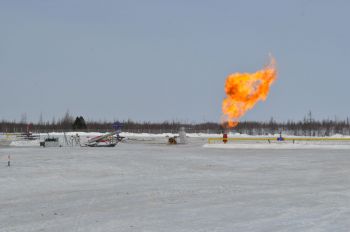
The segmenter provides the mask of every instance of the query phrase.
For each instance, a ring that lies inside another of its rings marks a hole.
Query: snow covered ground
[[[0,231],[5,232],[25,231],[104,231],[244,231],[349,231],[350,223],[350,150],[344,149],[247,149],[223,149],[202,147],[206,139],[192,139],[188,145],[169,146],[161,139],[153,143],[137,140],[119,144],[114,148],[63,147],[59,148],[19,147],[0,148]],[[11,167],[7,167],[7,155],[11,154]]]
[[[60,132],[53,132],[47,133],[36,134],[41,139],[37,140],[21,140],[17,139],[13,134],[6,134],[0,133],[0,147],[3,146],[8,145],[8,140],[12,140],[10,146],[18,147],[39,146],[39,142],[44,140],[49,137],[55,137],[59,139],[60,146],[67,146],[78,145],[75,139],[78,135],[81,146],[82,145],[86,144],[88,140],[94,137],[103,135],[105,133],[93,132],[68,132],[64,133]],[[130,142],[133,141],[143,142],[148,141],[160,141],[164,142],[170,137],[178,136],[178,133],[164,133],[160,134],[140,133],[133,133],[123,132],[119,134]],[[193,140],[207,141],[208,138],[222,138],[222,134],[191,133],[187,133],[187,137]],[[229,133],[228,136],[230,138],[264,138],[269,137],[274,140],[281,135],[278,134],[271,134],[259,136],[251,136],[246,134],[234,133]],[[345,136],[338,134],[325,138],[332,138],[349,139],[348,141],[345,141],[343,145],[349,145],[350,147],[350,136]],[[299,136],[294,136],[282,135],[286,138],[290,137],[299,138],[309,138],[311,137]],[[274,145],[269,146],[263,146],[259,148],[274,148]],[[218,143],[214,146],[207,146],[210,147],[215,147],[219,148]],[[283,145],[278,148],[287,148],[288,146]],[[337,142],[332,144],[333,145],[342,144],[342,143]],[[246,148],[243,146],[238,147],[232,147],[235,148]],[[317,144],[317,141],[313,141],[312,144]],[[329,147],[330,149],[335,148],[335,146]],[[227,148],[230,146],[225,146],[221,148]],[[294,147],[295,148],[299,147],[296,144]],[[325,144],[331,145],[329,142]],[[309,146],[306,148],[310,148],[313,146]],[[1,144],[5,142],[7,144]],[[258,146],[254,147],[258,149]],[[247,143],[246,141],[243,143]]]

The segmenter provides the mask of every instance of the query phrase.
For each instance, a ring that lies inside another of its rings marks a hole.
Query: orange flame
[[[232,128],[238,125],[239,120],[248,110],[252,109],[259,100],[266,100],[271,84],[275,81],[277,76],[277,72],[275,66],[275,60],[271,57],[270,64],[263,69],[254,73],[237,73],[231,74],[227,77],[225,87],[226,97],[222,103],[222,109],[223,115],[222,119],[223,123],[227,123],[228,127]]]

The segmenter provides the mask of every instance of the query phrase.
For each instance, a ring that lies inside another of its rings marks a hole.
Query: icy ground
[[[350,231],[350,150],[312,149],[283,150],[273,149],[229,149],[205,148],[201,145],[205,142],[202,141],[185,145],[172,146],[160,144],[123,143],[114,148],[91,148],[69,147],[55,148],[17,147],[0,149],[0,232],[31,231],[84,231],[112,231],[278,231]],[[7,154],[11,154],[11,167],[7,167]]]

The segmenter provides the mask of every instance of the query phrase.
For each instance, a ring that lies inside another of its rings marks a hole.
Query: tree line
[[[195,123],[186,123],[174,121],[154,122],[137,122],[130,120],[121,121],[122,126],[122,131],[134,133],[152,133],[156,134],[163,133],[177,133],[180,127],[184,127],[187,133],[218,133],[229,132],[253,135],[272,135],[280,133],[295,136],[331,136],[337,134],[350,135],[350,126],[349,119],[341,120],[333,120],[329,119],[323,120],[317,120],[313,119],[311,113],[302,120],[296,121],[277,122],[272,117],[268,122],[254,121],[242,121],[234,129],[228,129],[222,124],[213,122]],[[113,122],[103,121],[87,121],[81,116],[75,118],[67,112],[62,119],[46,122],[40,121],[36,123],[29,123],[22,121],[18,122],[14,121],[8,121],[4,120],[0,122],[0,132],[5,133],[26,133],[30,131],[34,133],[63,132],[73,131],[102,132],[113,131]]]

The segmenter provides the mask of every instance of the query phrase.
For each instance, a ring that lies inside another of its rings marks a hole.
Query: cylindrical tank
[[[187,142],[185,129],[184,127],[180,127],[179,132],[179,143],[182,144],[186,144]]]

